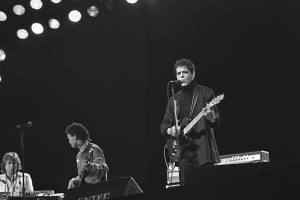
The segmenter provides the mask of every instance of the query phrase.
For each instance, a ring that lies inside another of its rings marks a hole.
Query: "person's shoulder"
[[[24,173],[24,177],[30,177],[30,174],[28,173]],[[22,177],[23,172],[22,174],[22,172],[18,172],[18,177]]]
[[[92,146],[92,148],[97,149],[101,151],[103,151],[98,145],[94,143],[90,143]]]
[[[5,176],[5,174],[0,174],[0,179],[4,178]]]
[[[28,176],[26,177],[30,177],[30,174],[28,173],[24,173],[25,177]]]
[[[213,91],[210,87],[206,86],[198,85],[197,86],[201,91],[206,92],[213,92]]]

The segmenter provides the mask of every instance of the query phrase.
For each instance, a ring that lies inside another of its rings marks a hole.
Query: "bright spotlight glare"
[[[76,10],[72,10],[69,14],[69,19],[73,22],[78,22],[81,18],[81,13],[80,12]]]
[[[26,39],[28,36],[28,32],[24,29],[19,29],[17,32],[17,36],[21,39]]]
[[[6,54],[4,50],[0,49],[0,61],[1,61],[5,60]]]
[[[43,4],[41,1],[42,0],[31,0],[30,3],[30,5],[32,8],[37,10],[41,8]]]
[[[133,4],[137,2],[139,0],[126,0],[127,2]]]
[[[60,0],[50,0],[54,3],[60,3],[62,1]]]
[[[7,18],[6,14],[4,12],[0,11],[0,21],[5,21]]]
[[[98,7],[94,6],[90,6],[87,10],[88,15],[92,17],[96,17],[99,13],[99,11]]]
[[[53,29],[58,29],[60,26],[60,22],[58,20],[54,19],[50,19],[48,23],[49,23],[49,26]]]
[[[15,5],[13,8],[14,13],[17,15],[23,15],[25,12],[25,8],[21,5]]]
[[[39,23],[33,23],[31,27],[32,31],[36,34],[41,34],[44,30],[43,26]]]

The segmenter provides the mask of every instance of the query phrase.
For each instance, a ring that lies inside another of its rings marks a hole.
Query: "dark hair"
[[[91,139],[90,139],[88,130],[81,124],[77,123],[73,122],[75,123],[73,123],[66,128],[65,133],[70,134],[72,136],[76,135],[77,139],[79,139],[83,141],[90,140],[91,142]]]
[[[174,66],[174,71],[176,75],[176,70],[177,68],[182,66],[186,66],[187,68],[192,74],[195,73],[195,67],[191,60],[185,59],[187,58],[183,58],[181,59],[176,61],[175,65]]]
[[[9,161],[10,161],[15,164],[16,162],[17,166],[17,172],[21,170],[22,168],[20,159],[17,153],[13,152],[9,152],[5,154],[2,160],[1,167],[1,173],[5,173],[6,172],[5,167],[5,166],[8,160]]]

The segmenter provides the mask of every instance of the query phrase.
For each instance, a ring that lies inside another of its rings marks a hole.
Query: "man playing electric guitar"
[[[107,180],[107,174],[109,169],[105,161],[103,150],[99,146],[95,144],[90,142],[89,132],[87,130],[83,125],[77,123],[73,123],[67,127],[65,132],[72,148],[78,148],[79,151],[76,157],[77,166],[78,172],[78,177],[72,178],[69,182],[68,189],[71,188],[78,187],[84,184],[93,184]]]
[[[217,106],[213,104],[209,104],[215,97],[213,90],[208,87],[197,85],[194,80],[195,76],[195,66],[189,59],[180,59],[175,64],[174,69],[177,79],[181,81],[181,90],[174,95],[174,99],[172,96],[167,105],[165,115],[160,127],[161,133],[163,136],[167,137],[169,141],[178,138],[179,142],[179,151],[176,153],[179,154],[180,184],[185,185],[186,184],[185,175],[190,168],[200,166],[208,166],[220,162],[219,155],[214,135],[214,128],[220,124],[220,114],[218,111]],[[174,100],[175,98],[176,106],[176,117],[174,113]],[[176,132],[176,126],[175,122],[179,121],[178,129]],[[193,124],[189,125],[192,120]],[[185,125],[187,126],[184,132]],[[224,98],[222,95],[220,99]]]

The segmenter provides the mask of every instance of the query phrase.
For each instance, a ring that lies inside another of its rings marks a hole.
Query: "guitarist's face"
[[[192,74],[188,69],[186,66],[180,66],[176,68],[176,72],[177,80],[179,80],[183,83],[180,85],[185,86],[189,85],[194,78],[195,74],[195,73]]]
[[[72,136],[69,134],[67,134],[67,137],[71,146],[73,147],[71,148],[75,148],[79,147],[77,145],[77,141],[79,140],[76,139],[76,135]]]

